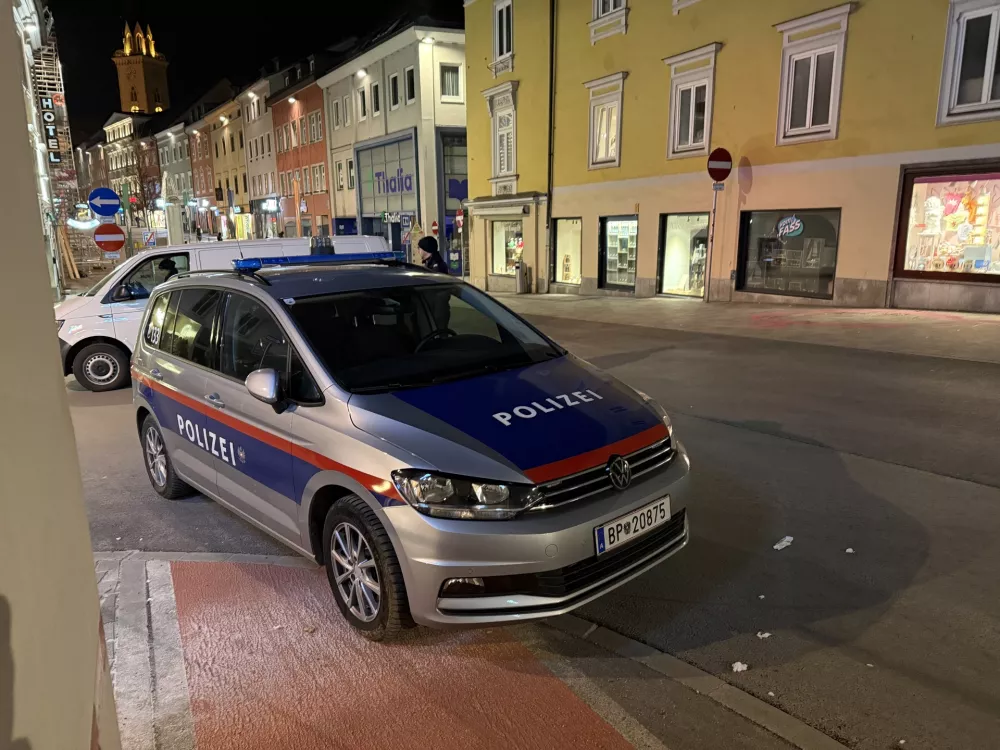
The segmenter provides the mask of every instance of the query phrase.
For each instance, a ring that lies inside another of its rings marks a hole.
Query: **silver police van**
[[[569,353],[492,298],[461,281],[392,260],[391,254],[237,260],[233,272],[183,273],[154,290],[132,358],[133,391],[140,441],[150,482],[164,498],[178,498],[197,489],[325,567],[338,605],[350,625],[377,641],[416,623],[431,626],[480,625],[526,620],[567,612],[631,580],[686,546],[689,457],[657,403]]]

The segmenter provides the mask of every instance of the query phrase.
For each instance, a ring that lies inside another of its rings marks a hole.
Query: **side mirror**
[[[247,377],[245,383],[248,392],[255,398],[267,404],[274,405],[280,401],[278,373],[273,369],[266,368],[253,371]]]
[[[132,292],[129,286],[125,284],[119,284],[113,291],[111,297],[111,302],[120,302],[132,300],[133,296]]]

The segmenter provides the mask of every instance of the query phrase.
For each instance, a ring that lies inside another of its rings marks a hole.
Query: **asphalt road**
[[[532,319],[573,351],[658,399],[674,416],[678,435],[691,452],[698,502],[691,510],[693,538],[689,548],[670,562],[582,610],[583,616],[679,656],[786,710],[852,747],[959,748],[994,748],[1000,735],[1000,525],[1000,365],[548,318]],[[151,491],[144,473],[128,393],[94,394],[79,391],[69,385],[95,549],[284,553],[285,549],[215,504],[201,499],[168,503]],[[735,660],[749,664],[747,672],[731,673]],[[786,535],[794,537],[787,549],[772,549]]]

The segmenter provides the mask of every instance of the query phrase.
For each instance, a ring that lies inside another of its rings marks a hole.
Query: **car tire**
[[[140,432],[140,440],[143,456],[143,462],[151,484],[157,493],[167,499],[178,499],[194,494],[193,488],[178,477],[172,465],[160,427],[153,416],[149,415],[144,419]]]
[[[374,641],[392,640],[405,629],[414,627],[400,565],[388,535],[376,514],[362,499],[355,495],[349,495],[337,501],[330,509],[325,520],[323,533],[324,555],[328,577],[337,604],[348,623],[363,636]],[[360,535],[362,542],[356,556],[352,559],[345,546],[356,547],[357,538],[352,536],[355,531]],[[378,589],[377,606],[373,614],[370,606],[375,598],[373,589],[364,582],[371,583],[374,577]],[[352,565],[355,572],[344,575]],[[336,548],[340,560],[332,553]]]
[[[74,357],[73,370],[76,380],[87,389],[96,392],[115,390],[124,387],[130,381],[129,358],[125,352],[113,345],[105,343],[96,343],[83,347]]]

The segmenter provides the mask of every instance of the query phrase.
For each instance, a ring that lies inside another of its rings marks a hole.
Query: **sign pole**
[[[707,171],[713,182],[713,201],[708,250],[706,256],[705,285],[705,291],[703,299],[706,303],[710,301],[710,294],[712,266],[714,251],[714,242],[718,195],[724,188],[724,182],[730,175],[733,164],[732,156],[726,149],[721,147],[713,150],[708,156]]]
[[[712,266],[714,252],[714,242],[718,195],[720,191],[713,189],[713,201],[708,250],[706,259],[705,286],[704,300],[706,303],[710,301],[710,290]]]

